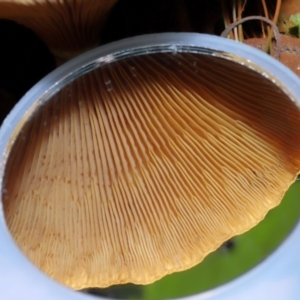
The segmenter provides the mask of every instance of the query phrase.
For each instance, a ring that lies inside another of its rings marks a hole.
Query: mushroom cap
[[[60,0],[0,0],[0,18],[10,19],[19,23],[33,30],[47,45],[52,52],[59,58],[68,59],[78,54],[84,50],[89,49],[98,45],[102,28],[111,9],[118,0],[88,0],[90,1],[78,0],[73,1],[69,0],[58,1]]]
[[[15,142],[8,158],[5,174],[3,202],[7,224],[17,244],[33,263],[53,278],[73,288],[100,287],[129,282],[140,284],[148,284],[168,274],[187,269],[201,262],[203,258],[233,236],[245,232],[262,220],[268,211],[279,204],[285,192],[295,179],[300,169],[300,111],[293,101],[269,79],[242,65],[216,57],[189,53],[161,53],[136,56],[111,62],[81,76],[68,84],[41,107],[24,127]]]

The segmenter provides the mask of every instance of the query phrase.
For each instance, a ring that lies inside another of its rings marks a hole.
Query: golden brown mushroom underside
[[[117,1],[117,0],[59,0],[0,0],[0,18],[6,18],[17,22],[33,30],[47,45],[57,56],[67,58],[73,56],[86,49],[99,45],[101,31],[111,9]]]
[[[300,165],[300,114],[296,106],[270,81],[240,65],[212,57],[188,54],[160,54],[136,57],[113,63],[83,76],[55,95],[50,104],[43,106],[17,139],[7,166],[4,205],[8,227],[19,246],[36,265],[56,280],[76,289],[94,286],[104,287],[114,284],[129,282],[144,284],[152,282],[167,274],[192,267],[226,240],[249,229],[262,219],[269,210],[278,204],[298,173]]]

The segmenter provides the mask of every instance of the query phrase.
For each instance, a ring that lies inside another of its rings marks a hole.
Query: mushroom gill
[[[188,53],[160,53],[123,59],[100,67],[74,80],[40,107],[16,139],[6,165],[3,200],[7,224],[17,244],[33,263],[53,278],[73,288],[100,287],[129,282],[140,284],[150,283],[170,273],[187,269],[201,262],[205,256],[231,237],[246,231],[262,220],[268,211],[279,204],[286,190],[296,178],[300,168],[300,115],[298,107],[270,80],[244,66],[220,58]]]
[[[10,19],[19,23],[31,29],[46,43],[49,48],[58,58],[67,59],[85,50],[99,45],[100,34],[111,9],[118,0],[88,0],[90,1],[79,0],[0,0],[0,18]]]

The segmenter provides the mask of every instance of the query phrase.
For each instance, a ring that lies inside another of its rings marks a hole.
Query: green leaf
[[[289,20],[293,22],[296,26],[300,26],[300,13],[298,13],[294,15],[291,15]]]
[[[291,15],[289,21],[293,24],[295,25],[293,27],[292,25],[289,29],[289,34],[291,35],[298,36],[296,37],[300,38],[300,13],[296,13],[298,14]]]

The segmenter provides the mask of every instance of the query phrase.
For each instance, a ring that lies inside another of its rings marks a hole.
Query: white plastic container
[[[290,99],[300,106],[300,81],[297,76],[279,62],[264,53],[246,45],[222,38],[214,36],[190,33],[164,33],[137,37],[123,40],[97,48],[82,55],[65,64],[50,74],[34,86],[19,102],[5,120],[0,130],[0,152],[1,156],[0,171],[0,183],[3,181],[5,164],[11,148],[11,143],[34,110],[44,103],[51,100],[51,96],[75,78],[105,64],[134,55],[146,55],[151,53],[168,52],[174,53],[185,52],[192,52],[201,55],[216,56],[225,60],[240,64],[259,73],[262,78],[270,80],[285,93],[288,95]],[[295,300],[300,298],[300,224],[298,224],[280,247],[258,266],[232,282],[204,293],[184,298],[189,300],[204,299],[282,299]],[[49,278],[36,268],[17,247],[6,226],[2,205],[0,201],[0,299],[62,299],[66,300],[77,299],[90,299],[88,296],[72,291]],[[3,192],[1,184],[0,188],[1,196]]]

